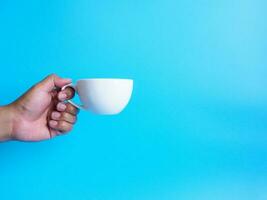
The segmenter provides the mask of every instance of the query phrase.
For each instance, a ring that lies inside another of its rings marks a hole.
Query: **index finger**
[[[71,99],[75,96],[75,90],[73,88],[69,87],[66,88],[58,93],[58,99],[61,101],[63,101]]]

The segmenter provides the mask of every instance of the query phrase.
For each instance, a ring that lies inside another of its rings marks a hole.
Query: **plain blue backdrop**
[[[44,76],[53,73],[76,80],[80,78],[99,77],[120,77],[133,78],[135,82],[134,92],[130,103],[124,112],[116,116],[98,116],[81,111],[77,125],[70,134],[53,140],[37,143],[8,142],[0,144],[0,199],[41,200],[53,199],[76,200],[170,200],[184,199],[209,200],[263,200],[267,199],[267,55],[267,26],[266,1],[254,0],[117,0],[110,1],[84,0],[6,1],[2,0],[0,4],[0,45],[1,93],[0,104],[4,105],[11,102]]]

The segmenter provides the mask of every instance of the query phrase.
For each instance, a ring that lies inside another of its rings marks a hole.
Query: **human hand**
[[[65,103],[64,101],[73,97],[74,93],[73,89],[67,88],[60,92],[60,88],[67,84],[68,84],[72,81],[69,79],[64,79],[59,77],[55,75],[50,75],[40,82],[35,85],[30,89],[27,92],[14,102],[7,106],[9,111],[12,112],[12,125],[10,137],[9,139],[24,141],[37,141],[49,139],[55,137],[53,136],[61,135],[70,131],[76,121],[78,109],[69,103]]]

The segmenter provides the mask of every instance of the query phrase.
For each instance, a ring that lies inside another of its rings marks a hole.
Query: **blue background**
[[[267,199],[267,70],[267,44],[266,1],[250,0],[160,0],[117,0],[109,1],[85,0],[7,1],[1,0],[0,5],[0,41],[1,95],[0,104],[4,105],[14,100],[32,85],[50,73],[74,79],[93,77],[127,77],[135,79],[135,86],[132,100],[124,112],[116,116],[98,116],[85,112],[80,112],[78,124],[69,135],[40,143],[24,143],[16,142],[0,143],[0,200],[26,199],[31,200],[36,199],[140,200],[212,199],[259,200]]]

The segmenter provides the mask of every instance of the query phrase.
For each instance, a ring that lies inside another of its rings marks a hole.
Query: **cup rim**
[[[104,80],[109,81],[113,80],[124,81],[133,81],[133,79],[127,78],[81,78],[83,79],[78,79],[77,82],[80,81],[95,81],[99,80],[106,81]]]

